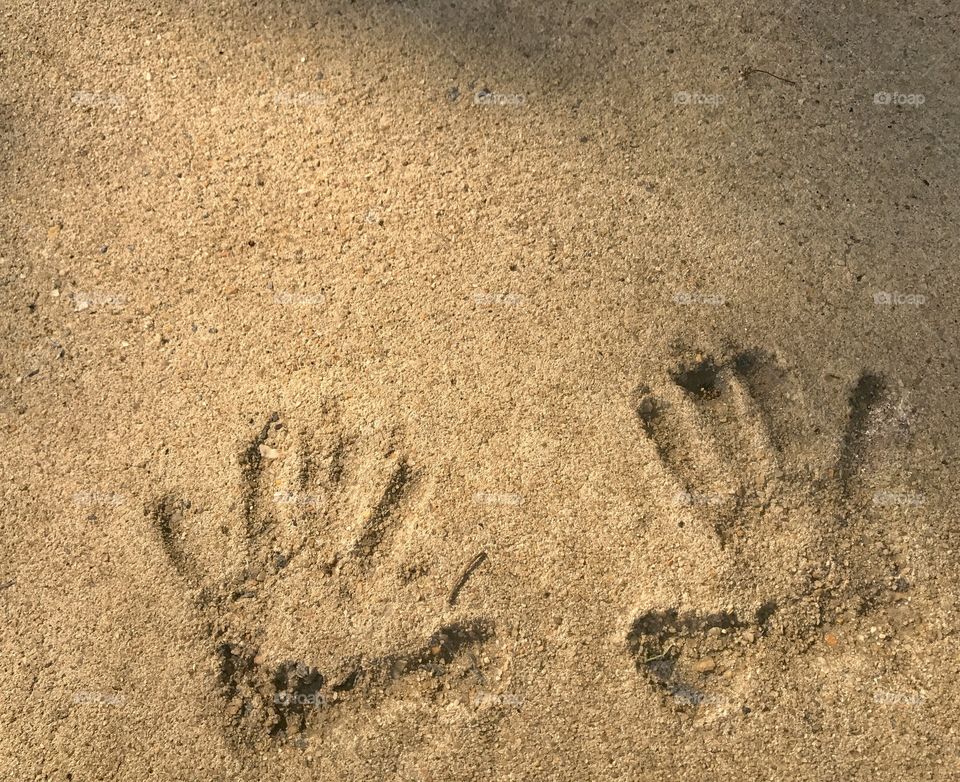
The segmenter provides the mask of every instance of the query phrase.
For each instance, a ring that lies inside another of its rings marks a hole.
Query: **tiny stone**
[[[258,449],[261,456],[266,459],[271,460],[275,459],[279,457],[279,451],[271,447],[264,444],[261,444]]]
[[[708,673],[713,672],[716,668],[716,663],[714,659],[710,657],[706,657],[697,662],[694,667],[698,673]]]

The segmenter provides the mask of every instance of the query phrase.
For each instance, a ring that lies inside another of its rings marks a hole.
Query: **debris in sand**
[[[276,459],[280,456],[280,452],[278,450],[264,444],[260,444],[258,449],[261,457],[268,460],[272,460]]]
[[[460,592],[467,581],[472,574],[487,558],[486,552],[480,551],[471,561],[464,570],[454,586],[448,598],[448,604],[452,606],[455,604]]]
[[[711,657],[706,657],[699,660],[694,667],[698,673],[704,674],[713,672],[716,668],[716,661]]]

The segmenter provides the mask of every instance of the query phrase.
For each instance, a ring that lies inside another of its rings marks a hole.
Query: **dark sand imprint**
[[[235,626],[230,609],[238,600],[259,600],[258,593],[276,589],[290,563],[332,522],[322,514],[350,517],[350,508],[340,497],[348,488],[353,441],[339,433],[327,447],[316,450],[305,437],[296,440],[296,471],[287,473],[295,491],[281,497],[290,507],[285,519],[279,512],[274,490],[280,462],[274,449],[275,438],[284,425],[274,412],[240,454],[244,562],[237,563],[232,576],[219,583],[208,583],[198,559],[187,549],[184,520],[191,503],[167,493],[146,507],[163,549],[176,571],[192,586],[200,590],[200,603],[209,616],[210,640],[219,675],[219,688],[234,735],[246,743],[255,743],[265,736],[280,741],[306,732],[311,722],[343,701],[344,694],[360,689],[369,695],[386,689],[395,680],[427,674],[433,680],[443,680],[462,657],[464,667],[480,675],[473,650],[495,637],[493,623],[480,619],[443,624],[419,647],[349,662],[335,681],[302,660],[269,661],[261,651],[256,627]],[[385,482],[366,507],[352,543],[342,544],[317,577],[353,582],[377,567],[377,553],[388,547],[395,531],[403,523],[404,504],[419,477],[404,455],[389,449],[384,457],[389,461]],[[343,583],[341,593],[351,596],[357,585]]]
[[[669,371],[657,391],[642,385],[634,399],[641,426],[665,471],[673,477],[683,496],[692,497],[690,513],[718,542],[732,564],[732,570],[752,584],[761,584],[762,568],[785,570],[795,564],[785,552],[783,561],[757,561],[760,552],[776,551],[776,534],[791,535],[790,517],[781,506],[810,509],[809,518],[820,519],[828,559],[848,512],[865,513],[869,502],[857,486],[870,442],[870,422],[886,394],[887,384],[876,374],[863,373],[852,387],[836,465],[817,481],[802,472],[795,457],[809,443],[794,377],[768,352],[745,349],[722,361],[700,354]],[[671,607],[643,612],[635,619],[627,635],[627,648],[646,677],[682,702],[696,705],[699,685],[712,670],[713,658],[735,643],[762,641],[768,635],[771,619],[802,624],[806,619],[789,615],[807,594],[770,594],[748,602],[757,608],[738,612],[686,611]],[[862,611],[875,604],[879,591],[868,575],[856,588]],[[815,595],[825,605],[830,594]],[[724,599],[723,604],[747,604]]]

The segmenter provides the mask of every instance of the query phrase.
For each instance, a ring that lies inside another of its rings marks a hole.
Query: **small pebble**
[[[271,447],[264,444],[261,444],[258,449],[261,457],[266,459],[271,460],[275,459],[279,457],[279,451]]]
[[[826,633],[824,636],[824,641],[828,646],[833,647],[837,646],[839,642],[838,636],[833,633]]]
[[[716,661],[711,657],[706,657],[699,660],[694,667],[698,673],[709,673],[715,671],[716,667]]]

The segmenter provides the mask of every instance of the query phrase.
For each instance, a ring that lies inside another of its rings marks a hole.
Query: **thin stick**
[[[794,86],[798,86],[796,82],[777,75],[765,70],[757,68],[747,67],[743,72],[743,78],[745,79],[754,73],[761,73],[770,76],[783,82]]]
[[[643,663],[646,664],[664,659],[668,653],[672,651],[675,647],[674,643],[670,643],[661,653],[653,656],[644,658]]]
[[[486,552],[480,551],[471,561],[464,570],[454,586],[448,598],[448,604],[452,606],[455,604],[460,592],[467,581],[472,574],[487,558]]]

